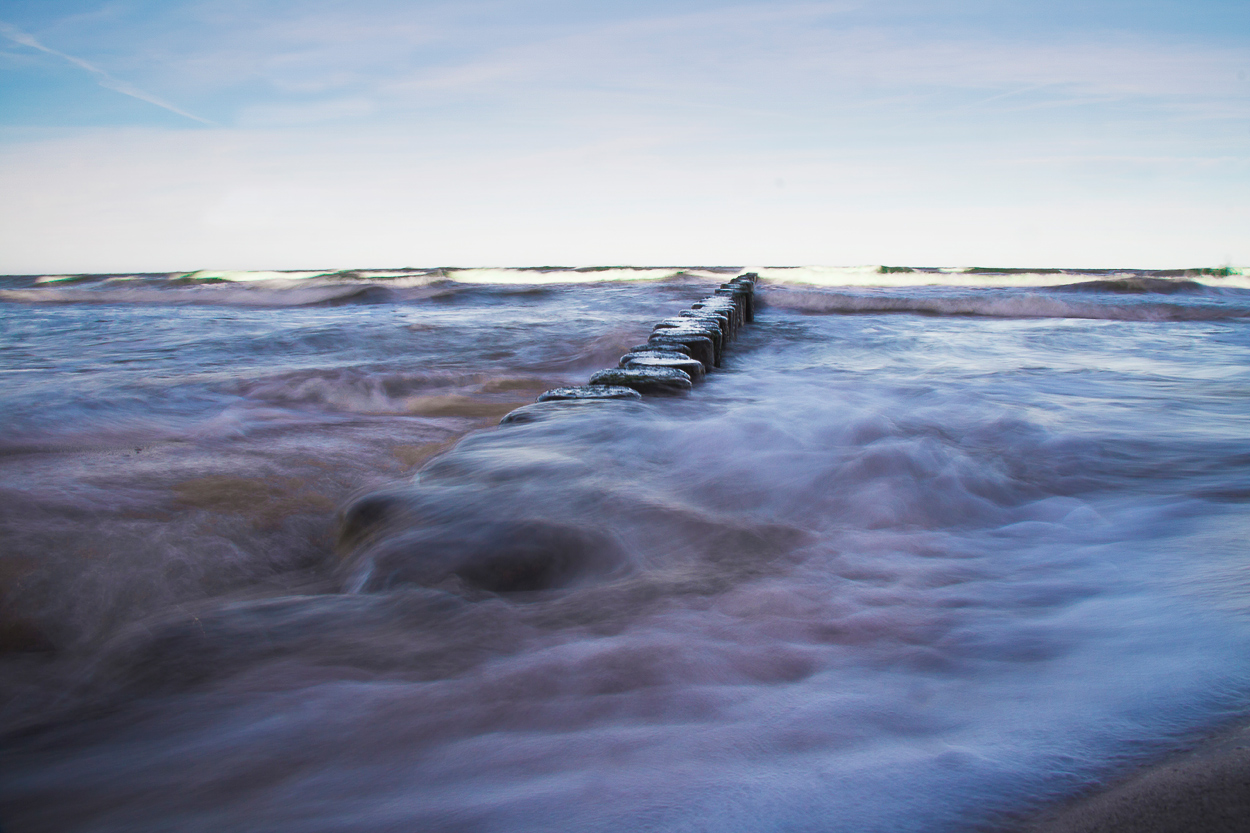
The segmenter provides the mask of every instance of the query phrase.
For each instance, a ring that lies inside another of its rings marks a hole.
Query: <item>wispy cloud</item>
[[[691,108],[718,104],[745,117],[769,111],[781,125],[833,115],[842,122],[859,110],[870,111],[875,124],[952,118],[957,112],[978,120],[1009,112],[1112,102],[1165,120],[1224,110],[1245,118],[1244,81],[1235,80],[1242,52],[1227,46],[1188,42],[1161,36],[1075,31],[1044,39],[1013,31],[987,33],[967,28],[929,32],[849,13],[843,4],[738,5],[705,12],[644,15],[561,27],[538,27],[457,40],[473,47],[448,49],[437,62],[396,61],[390,71],[363,82],[382,104],[379,113],[432,102],[523,101],[532,113],[546,107],[559,115],[647,109],[640,95],[661,109],[664,101]]]
[[[569,4],[547,0],[265,0],[168,0],[162,3],[92,3],[91,19],[7,11],[0,38],[54,56],[114,89],[201,122],[83,61],[43,46],[26,30],[154,89],[190,91],[226,125],[212,131],[98,122],[91,107],[56,141],[25,129],[26,107],[0,114],[0,193],[0,254],[10,271],[184,268],[211,262],[265,267],[392,262],[897,262],[963,263],[972,260],[1068,265],[1248,261],[1250,160],[1244,139],[1250,119],[1245,39],[1203,11],[1186,30],[1176,14],[1120,20],[1120,0],[1063,0],[1039,6],[920,0],[680,0]],[[73,90],[44,84],[41,106],[74,109]],[[1059,7],[1102,9],[1097,27]],[[107,44],[111,58],[78,44]]]
[[[31,35],[16,28],[9,24],[0,21],[0,34],[14,42],[59,58],[89,73],[95,77],[100,86],[151,104],[181,116],[206,125],[213,125],[213,122],[188,112],[162,99],[112,75],[101,68],[84,60],[48,47]]]

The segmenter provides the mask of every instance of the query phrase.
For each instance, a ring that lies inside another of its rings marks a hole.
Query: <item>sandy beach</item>
[[[1191,748],[1131,774],[1107,786],[1051,808],[1024,825],[1006,829],[1012,833],[1188,833],[1193,830],[1208,833],[1231,833],[1250,830],[1250,724],[1240,723]]]

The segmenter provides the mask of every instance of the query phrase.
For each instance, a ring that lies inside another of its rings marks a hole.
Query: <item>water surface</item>
[[[1080,788],[1247,711],[1250,457],[1243,419],[1250,386],[1250,295],[1235,282],[1131,273],[919,279],[971,285],[832,286],[779,273],[759,288],[766,305],[714,373],[689,396],[577,409],[550,421],[496,427],[499,416],[551,386],[581,382],[725,277],[712,271],[669,271],[601,281],[586,273],[488,275],[478,284],[434,274],[307,276],[213,283],[166,276],[60,281],[13,279],[3,288],[0,477],[6,629],[0,817],[12,830],[761,830],[962,831]],[[437,567],[457,547],[504,546],[518,536],[558,542],[586,558],[556,590],[488,593]],[[340,518],[361,505],[384,508],[340,539]]]

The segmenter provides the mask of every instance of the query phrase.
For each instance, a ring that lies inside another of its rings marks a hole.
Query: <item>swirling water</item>
[[[583,381],[720,278],[695,271],[634,282],[497,286],[362,278],[324,283],[141,287],[142,295],[116,296],[113,284],[15,287],[3,311],[6,432],[0,442],[6,640],[0,821],[16,830],[754,830],[955,831],[985,825],[1085,786],[1250,710],[1249,444],[1244,425],[1250,382],[1250,294],[1239,288],[1076,275],[1054,287],[762,285],[764,308],[715,374],[689,396],[577,409],[547,421],[496,427],[498,416],[548,386]],[[586,562],[558,589],[496,595],[430,570],[432,552],[495,545],[538,528],[575,536]],[[345,510],[384,505],[383,521],[335,540]]]

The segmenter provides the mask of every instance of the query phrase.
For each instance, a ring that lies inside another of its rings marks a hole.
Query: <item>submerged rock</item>
[[[724,284],[713,293],[718,296],[732,298],[741,311],[742,321],[750,323],[753,319],[753,288],[748,284]]]
[[[703,322],[695,319],[685,318],[676,318],[662,321],[656,324],[653,330],[653,334],[669,334],[673,332],[702,335],[710,339],[713,345],[714,364],[719,367],[723,354],[723,349],[725,342],[724,335],[718,324],[711,322]]]
[[[674,343],[674,344],[658,347],[652,344],[648,344],[638,345],[629,349],[629,353],[650,352],[655,352],[659,351],[680,353],[688,357],[691,355],[690,348],[681,343]]]
[[[655,324],[653,329],[672,328],[689,328],[693,327],[707,330],[716,333],[718,337],[728,337],[720,319],[710,314],[705,314],[701,311],[693,311],[687,310],[676,316],[664,319]]]
[[[711,322],[716,324],[721,330],[726,340],[731,340],[737,336],[732,326],[732,316],[730,311],[710,309],[693,309],[680,311],[679,318]]]
[[[665,339],[676,340],[690,347],[692,357],[704,362],[707,369],[719,366],[721,358],[720,337],[709,328],[694,327],[688,328],[669,327],[655,329],[652,334],[652,343]],[[705,339],[710,349],[703,350],[704,355],[698,355],[699,348],[690,342],[689,338],[700,338]],[[708,360],[710,353],[710,364]]]
[[[462,584],[474,589],[503,594],[561,588],[584,576],[608,571],[623,562],[619,547],[609,535],[581,526],[536,519],[507,519],[474,524],[448,524],[422,529],[373,553],[360,589],[371,593],[403,585],[442,586]]]
[[[711,317],[676,316],[671,318],[661,320],[654,325],[653,332],[664,329],[675,329],[687,331],[701,331],[712,339],[719,355],[728,342],[729,338],[726,330],[718,319]]]
[[[681,370],[669,367],[649,367],[645,368],[617,368],[598,371],[590,380],[591,384],[602,384],[626,386],[645,394],[676,394],[690,390],[692,386],[691,376]]]
[[[667,350],[656,348],[647,348],[643,349],[635,349],[623,355],[618,364],[619,367],[624,367],[631,359],[647,356],[657,358],[664,358],[682,360],[690,360],[689,353],[675,350]]]
[[[540,395],[535,401],[540,403],[549,401],[564,400],[605,399],[637,399],[641,398],[639,393],[631,388],[617,385],[590,384],[586,385],[562,387],[549,390]]]
[[[417,585],[455,592],[523,593],[564,587],[582,578],[629,567],[623,551],[601,523],[584,524],[581,518],[601,516],[603,508],[590,499],[585,506],[572,506],[562,488],[578,478],[597,476],[581,455],[567,453],[560,444],[500,455],[488,435],[463,441],[454,452],[423,467],[416,487],[379,493],[356,502],[344,514],[340,528],[340,548],[349,550],[355,565],[349,586],[370,592],[406,585]],[[587,384],[547,390],[533,402],[504,415],[500,425],[521,425],[568,417],[591,409],[636,407],[643,394],[682,394],[720,362],[721,352],[747,318],[754,286],[739,277],[690,309],[658,322],[647,343],[620,357],[620,366],[596,372]],[[538,426],[513,437],[542,437],[548,429]]]
[[[713,297],[701,300],[692,305],[691,310],[696,311],[710,311],[721,312],[729,316],[731,329],[735,336],[743,323],[740,307],[730,298]]]
[[[367,495],[355,501],[342,510],[338,524],[337,547],[341,549],[351,549],[404,514],[405,502],[401,494],[383,491]]]
[[[567,386],[549,390],[540,395],[533,404],[514,409],[501,418],[500,425],[529,423],[541,421],[577,411],[569,406],[586,405],[593,406],[597,403],[615,403],[641,400],[641,394],[632,387],[608,384],[590,384],[577,386]]]
[[[732,284],[745,290],[745,317],[747,322],[753,322],[755,306],[754,291],[755,288],[753,283],[749,281],[744,281],[740,279],[736,279]]]
[[[678,369],[686,373],[691,378],[692,382],[702,381],[705,375],[705,370],[701,362],[686,356],[675,354],[679,358],[669,358],[637,354],[629,354],[635,357],[623,362],[621,368],[629,370],[638,368],[661,367],[669,367]]]
[[[674,345],[682,345],[687,348],[691,356],[704,364],[705,369],[709,370],[716,366],[714,342],[706,336],[695,333],[685,333],[679,330],[668,329],[654,332],[651,336],[647,345],[651,348],[662,347],[667,348]]]
[[[603,398],[557,399],[538,402],[515,409],[504,416],[500,421],[500,425],[523,424],[539,422],[585,412],[589,408],[616,407],[642,399],[641,395],[631,389],[629,390],[636,395],[631,398]]]

